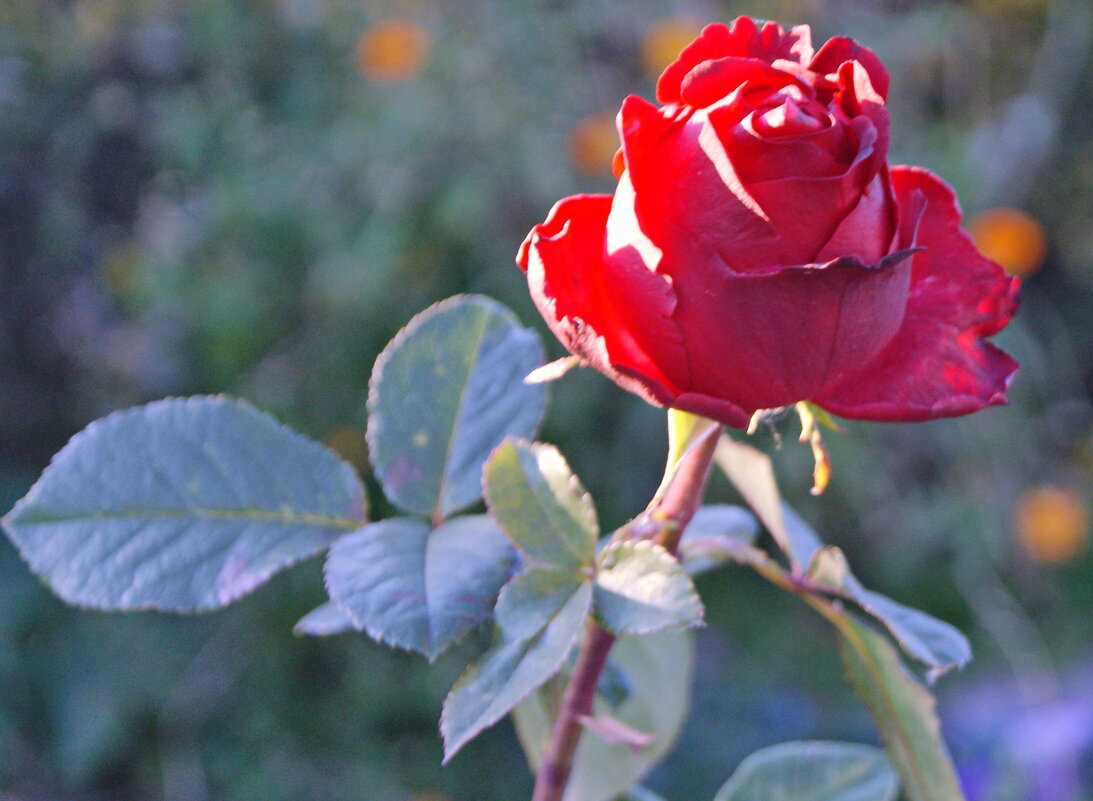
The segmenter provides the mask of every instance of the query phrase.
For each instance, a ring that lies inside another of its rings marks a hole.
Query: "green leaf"
[[[647,788],[640,786],[634,786],[628,789],[626,794],[620,797],[619,801],[666,801],[663,797]]]
[[[800,573],[808,563],[812,550],[819,546],[818,540],[808,536],[810,530],[796,525],[800,520],[791,510],[788,515],[782,502],[770,458],[759,450],[723,435],[719,441],[715,454],[715,462],[766,527],[790,561],[794,573]]]
[[[665,548],[649,541],[626,541],[610,545],[601,553],[595,577],[594,613],[605,628],[616,634],[645,634],[674,626],[693,625],[702,621],[703,607],[692,581],[678,561]]]
[[[394,518],[374,523],[337,541],[329,552],[325,568],[326,583],[332,599],[349,614],[355,625],[378,641],[419,652],[432,660],[474,627],[490,617],[498,593],[511,574],[516,554],[494,521],[483,514],[450,519],[431,531],[427,523],[415,518]]]
[[[599,529],[592,501],[557,449],[549,445],[509,439],[496,448],[486,464],[484,474],[487,504],[510,541],[532,562],[561,569],[577,569],[592,566]]]
[[[481,497],[481,469],[489,453],[508,435],[532,437],[545,409],[546,393],[544,386],[524,384],[524,377],[543,362],[542,348],[535,332],[520,327],[513,314],[497,302],[481,296],[457,296],[421,312],[397,335],[377,359],[370,384],[368,438],[372,464],[388,498],[405,511],[442,518],[473,503]]]
[[[152,609],[189,612],[219,608],[250,592],[278,571],[327,547],[336,537],[361,525],[365,518],[365,498],[362,485],[352,468],[323,446],[301,436],[243,402],[218,396],[160,401],[109,415],[82,430],[58,453],[39,480],[4,520],[5,529],[31,567],[67,602],[107,610]]]
[[[830,587],[833,592],[852,600],[887,629],[907,653],[930,667],[933,678],[971,661],[971,649],[966,637],[954,627],[925,613],[903,605],[881,594],[865,588],[853,574],[840,549],[824,545],[813,529],[787,504],[778,500],[776,514],[774,501],[778,493],[767,456],[749,447],[723,438],[718,447],[719,464],[733,470],[735,475],[751,489],[740,492],[747,498],[751,495],[760,506],[753,508],[773,534],[775,525],[781,533],[777,538],[793,564],[795,573],[804,573],[817,582]],[[745,469],[752,471],[748,476],[744,474]]]
[[[557,672],[572,649],[588,615],[592,594],[591,582],[580,574],[547,570],[533,570],[515,577],[501,592],[496,609],[497,630],[494,643],[486,654],[468,668],[456,683],[445,701],[440,725],[445,747],[445,763],[449,760],[473,737],[496,722]]]
[[[564,801],[608,801],[625,792],[663,758],[673,746],[688,710],[693,660],[693,638],[690,631],[671,630],[643,636],[622,636],[615,642],[610,659],[626,675],[629,691],[624,701],[615,705],[598,693],[594,710],[595,714],[608,715],[637,730],[653,736],[649,744],[635,752],[626,743],[611,744],[589,731],[584,732],[577,750]],[[551,693],[552,683],[527,699],[514,710],[513,719],[521,742],[533,770],[537,771],[556,715],[558,694]]]
[[[821,546],[812,551],[807,572],[810,578],[851,600],[886,628],[907,654],[929,666],[931,680],[954,668],[961,667],[969,662],[972,656],[970,645],[966,637],[956,628],[923,612],[901,604],[886,596],[868,589],[854,576],[841,550],[833,546]],[[819,539],[812,531],[787,505],[783,509],[787,523],[798,528],[798,538],[812,537],[818,545]]]
[[[700,507],[684,531],[679,544],[680,561],[691,575],[697,575],[715,568],[729,561],[738,561],[740,549],[752,546],[758,535],[758,523],[754,515],[742,507],[722,504],[716,504]]]
[[[955,627],[916,609],[903,605],[882,594],[867,589],[850,573],[846,579],[846,586],[853,600],[887,629],[909,655],[931,667],[929,675],[931,681],[950,670],[967,664],[972,658],[971,647],[966,637]]]
[[[355,631],[357,627],[346,611],[333,602],[327,602],[314,609],[298,621],[292,630],[296,635],[328,636]]]
[[[935,712],[936,701],[932,695],[908,673],[897,652],[887,639],[849,613],[842,613],[832,619],[840,633],[840,650],[850,684],[870,709],[880,731],[890,757],[903,782],[904,789],[910,801],[964,801],[963,795],[945,744],[940,733],[940,725]]]
[[[807,566],[817,551],[825,546],[818,535],[796,511],[783,501],[781,507],[781,516],[786,539],[790,544],[790,552],[800,565]]]
[[[894,801],[899,791],[898,779],[882,750],[869,746],[835,742],[814,741],[810,742],[789,742],[762,749],[745,758],[730,779],[716,795],[714,801],[843,801]]]

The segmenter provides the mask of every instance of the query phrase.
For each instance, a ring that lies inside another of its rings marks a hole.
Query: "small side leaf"
[[[819,541],[809,536],[807,527],[803,530],[796,524],[801,520],[790,510],[788,514],[781,498],[770,457],[758,450],[724,435],[719,441],[715,454],[715,462],[766,527],[789,560],[794,573],[801,573],[808,563],[813,549],[819,546]]]
[[[491,512],[514,545],[531,561],[559,569],[578,569],[592,565],[599,530],[592,501],[558,450],[549,445],[509,439],[495,449],[486,464],[484,474],[486,498]]]
[[[887,639],[850,614],[845,613],[833,619],[840,635],[840,649],[850,685],[871,710],[892,761],[902,780],[909,801],[965,801],[945,744],[940,733],[940,725],[935,712],[936,701],[932,695],[907,672],[897,652]]]
[[[929,677],[931,681],[952,669],[962,667],[972,659],[971,647],[965,635],[952,625],[933,617],[926,613],[904,605],[882,594],[867,589],[850,573],[846,580],[846,586],[853,600],[887,629],[907,653],[930,667]]]
[[[693,576],[713,569],[727,562],[738,560],[741,549],[753,545],[758,534],[758,523],[754,515],[742,507],[723,504],[716,504],[700,507],[682,534],[679,545],[679,558],[685,569]]]
[[[592,592],[591,583],[578,574],[541,570],[532,570],[516,577],[504,588],[498,600],[496,615],[498,628],[491,649],[464,672],[445,700],[440,725],[443,738],[446,762],[481,731],[495,723],[557,672],[575,644],[590,609]]]
[[[783,517],[787,526],[795,532],[794,537],[797,542],[810,543],[810,554],[807,571],[809,578],[828,587],[854,602],[886,628],[908,655],[922,662],[930,668],[931,680],[955,668],[961,667],[969,662],[972,656],[970,645],[966,637],[956,628],[923,612],[901,604],[886,596],[868,589],[854,576],[841,550],[833,546],[823,546],[815,532],[787,505],[783,504]]]
[[[481,495],[481,469],[489,453],[508,435],[532,437],[545,409],[546,393],[543,386],[524,383],[524,377],[541,364],[544,354],[535,332],[522,328],[509,310],[486,296],[457,296],[421,312],[395,337],[376,361],[370,384],[368,438],[372,463],[387,496],[394,504],[409,512],[444,517],[477,501]]]
[[[678,561],[661,546],[648,541],[627,541],[610,545],[601,553],[595,577],[594,613],[605,628],[616,634],[645,634],[674,626],[693,625],[702,621],[703,608],[693,583]]]
[[[584,728],[610,745],[624,745],[634,754],[639,753],[653,743],[656,739],[656,735],[638,730],[623,723],[613,716],[606,714],[580,716],[579,721]]]
[[[642,786],[635,785],[628,790],[623,796],[620,796],[619,801],[667,801],[662,796]]]
[[[613,704],[598,693],[594,709],[595,715],[607,715],[634,730],[647,734],[646,744],[635,750],[630,742],[612,744],[597,736],[583,736],[579,743],[564,801],[610,801],[626,791],[664,757],[674,744],[688,709],[693,661],[693,637],[690,631],[669,630],[649,635],[619,637],[611,653],[611,659],[626,676],[630,692],[620,704]],[[533,770],[537,770],[556,715],[557,697],[550,693],[548,685],[519,705],[512,713],[517,732]],[[632,788],[633,798],[647,798],[639,788]]]
[[[493,520],[483,514],[450,519],[431,532],[427,522],[414,518],[393,518],[374,523],[337,541],[330,551],[325,568],[327,586],[332,599],[348,612],[354,623],[378,641],[420,652],[431,660],[489,616],[498,593],[511,574],[516,554]]]
[[[356,626],[346,611],[333,602],[327,602],[314,609],[298,621],[292,630],[296,635],[329,636],[349,632],[356,630]]]
[[[359,526],[365,520],[365,495],[354,470],[325,447],[294,432],[244,402],[217,396],[164,400],[115,413],[93,423],[70,440],[27,494],[4,519],[5,529],[25,559],[61,598],[71,603],[106,610],[156,610],[190,612],[220,608],[253,590],[280,570],[329,546],[336,537]]]
[[[714,801],[868,801],[894,801],[899,791],[898,779],[883,751],[870,746],[835,742],[814,741],[810,742],[789,742],[762,749],[745,758],[730,779],[716,795]]]

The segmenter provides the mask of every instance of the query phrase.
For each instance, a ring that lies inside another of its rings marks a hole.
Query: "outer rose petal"
[[[961,214],[952,190],[932,173],[917,167],[894,167],[891,171],[893,189],[901,209],[924,197],[926,205],[919,227],[916,244],[927,248],[914,256],[911,284],[903,324],[888,346],[867,366],[813,399],[817,404],[838,415],[849,418],[888,421],[916,421],[964,414],[1007,401],[1004,393],[1018,365],[1010,356],[983,340],[1006,325],[1016,309],[1019,279],[1008,279],[1000,266],[982,256],[959,226]]]
[[[605,248],[607,222],[613,198],[607,195],[585,195],[562,199],[551,211],[546,221],[534,228],[521,247],[516,261],[527,273],[531,297],[550,328],[567,349],[623,387],[657,405],[668,405],[681,392],[635,339],[621,312],[644,312],[647,327],[659,335],[666,349],[680,337],[668,317],[675,302],[669,290],[651,285],[665,282],[639,263],[627,262],[628,252],[621,253],[619,264],[609,264]]]
[[[666,69],[657,82],[656,99],[663,104],[682,102],[681,87],[684,80],[693,69],[706,61],[728,57],[761,59],[769,63],[779,58],[806,65],[813,57],[810,29],[807,25],[796,26],[788,32],[774,22],[765,23],[761,29],[750,18],[741,16],[734,21],[731,28],[720,23],[707,25],[697,39],[685,48],[675,62]]]
[[[681,251],[689,257],[676,263],[693,262],[703,270],[720,268],[730,273],[772,263],[779,241],[764,212],[744,188],[713,128],[705,120],[705,112],[676,108],[660,109],[633,95],[625,100],[618,119],[627,169],[636,194],[635,212],[644,233],[663,250]]]
[[[910,259],[897,256],[878,266],[866,266],[854,260],[839,260],[828,264],[791,267],[766,275],[710,275],[700,282],[675,282],[678,305],[674,316],[683,331],[690,333],[685,342],[692,371],[691,393],[728,400],[748,412],[787,405],[820,394],[823,389],[860,370],[899,331],[911,269]]]

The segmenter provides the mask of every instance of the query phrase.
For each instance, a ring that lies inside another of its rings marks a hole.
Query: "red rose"
[[[625,165],[614,195],[581,195],[563,199],[529,235],[517,256],[540,312],[565,347],[622,386],[652,401],[743,427],[755,411],[807,400],[843,417],[879,420],[918,420],[963,414],[1005,401],[1005,389],[1017,366],[1008,355],[983,340],[1005,326],[1015,310],[1018,282],[980,254],[960,227],[960,211],[950,188],[926,169],[888,166],[887,70],[871,51],[846,38],[834,38],[814,53],[807,25],[790,29],[741,17],[730,27],[710,24],[663,74],[656,85],[660,108],[631,95],[617,116]]]

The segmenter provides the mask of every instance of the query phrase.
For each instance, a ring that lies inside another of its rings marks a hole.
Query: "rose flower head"
[[[952,190],[934,174],[915,166],[888,167],[888,72],[873,51],[840,36],[813,50],[807,25],[790,29],[741,17],[730,26],[710,24],[661,75],[656,90],[659,107],[633,95],[625,100],[617,119],[624,166],[615,194],[565,197],[529,235],[517,255],[536,305],[559,340],[580,359],[647,400],[742,428],[756,411],[807,401],[844,418],[907,421],[959,415],[1002,402],[1017,363],[985,339],[1004,327],[1016,309],[1018,281],[980,254],[960,226],[961,214]]]

